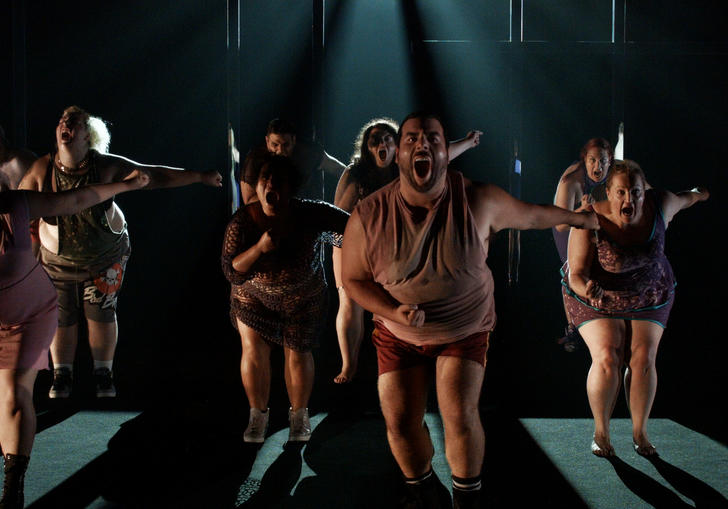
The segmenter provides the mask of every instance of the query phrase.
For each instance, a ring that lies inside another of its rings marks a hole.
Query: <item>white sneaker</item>
[[[308,408],[302,408],[295,411],[291,408],[289,408],[289,418],[290,428],[288,441],[308,441],[311,436],[311,428],[309,419]]]
[[[251,408],[250,411],[249,423],[244,433],[244,442],[251,443],[262,443],[265,441],[265,437],[268,425],[269,415],[269,411],[267,408],[265,412],[255,408]]]

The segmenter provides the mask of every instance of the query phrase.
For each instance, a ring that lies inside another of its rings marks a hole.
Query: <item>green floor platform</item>
[[[649,435],[659,452],[659,457],[649,460],[636,454],[632,447],[631,422],[627,419],[614,419],[611,423],[611,440],[617,455],[611,459],[598,458],[589,452],[594,422],[590,419],[521,419],[521,423],[588,506],[595,509],[669,507],[728,508],[728,448],[709,438],[667,419],[651,419],[649,423]]]
[[[121,424],[137,415],[139,412],[93,411],[81,411],[59,423],[37,434],[26,478],[25,487],[26,506],[30,507],[84,468],[93,468],[93,463],[106,451],[109,439],[118,431]]]

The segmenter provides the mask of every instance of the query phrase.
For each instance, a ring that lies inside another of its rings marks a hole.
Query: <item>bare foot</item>
[[[635,452],[640,455],[645,457],[658,455],[656,448],[652,445],[646,435],[642,435],[636,438],[633,438],[633,445]]]
[[[356,370],[355,368],[343,368],[339,375],[334,378],[334,382],[338,384],[343,384],[348,383],[352,381]]]
[[[598,435],[594,434],[591,446],[591,452],[595,455],[601,457],[609,457],[614,456],[615,452],[613,447],[611,445],[609,438],[602,435]]]

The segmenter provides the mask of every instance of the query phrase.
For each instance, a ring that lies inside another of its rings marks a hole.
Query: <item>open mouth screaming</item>
[[[384,163],[386,162],[387,155],[387,151],[384,149],[380,149],[377,154],[378,156],[379,162],[383,164]]]
[[[413,167],[415,176],[418,180],[425,181],[430,177],[432,170],[432,160],[429,154],[416,154],[413,160]]]
[[[265,193],[265,198],[266,204],[273,208],[275,208],[279,205],[280,197],[278,193],[274,191],[269,191]]]
[[[620,213],[624,216],[630,219],[634,216],[635,210],[633,206],[629,205],[625,205],[625,206],[621,208]]]

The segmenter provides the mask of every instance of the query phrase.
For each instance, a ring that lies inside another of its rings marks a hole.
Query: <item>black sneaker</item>
[[[93,374],[96,387],[96,397],[102,398],[105,397],[116,397],[116,390],[113,382],[113,378],[111,370],[105,367],[95,368]]]
[[[49,398],[55,399],[59,398],[67,398],[70,396],[72,387],[72,373],[70,369],[64,367],[55,369],[54,368],[52,385],[49,391]]]

